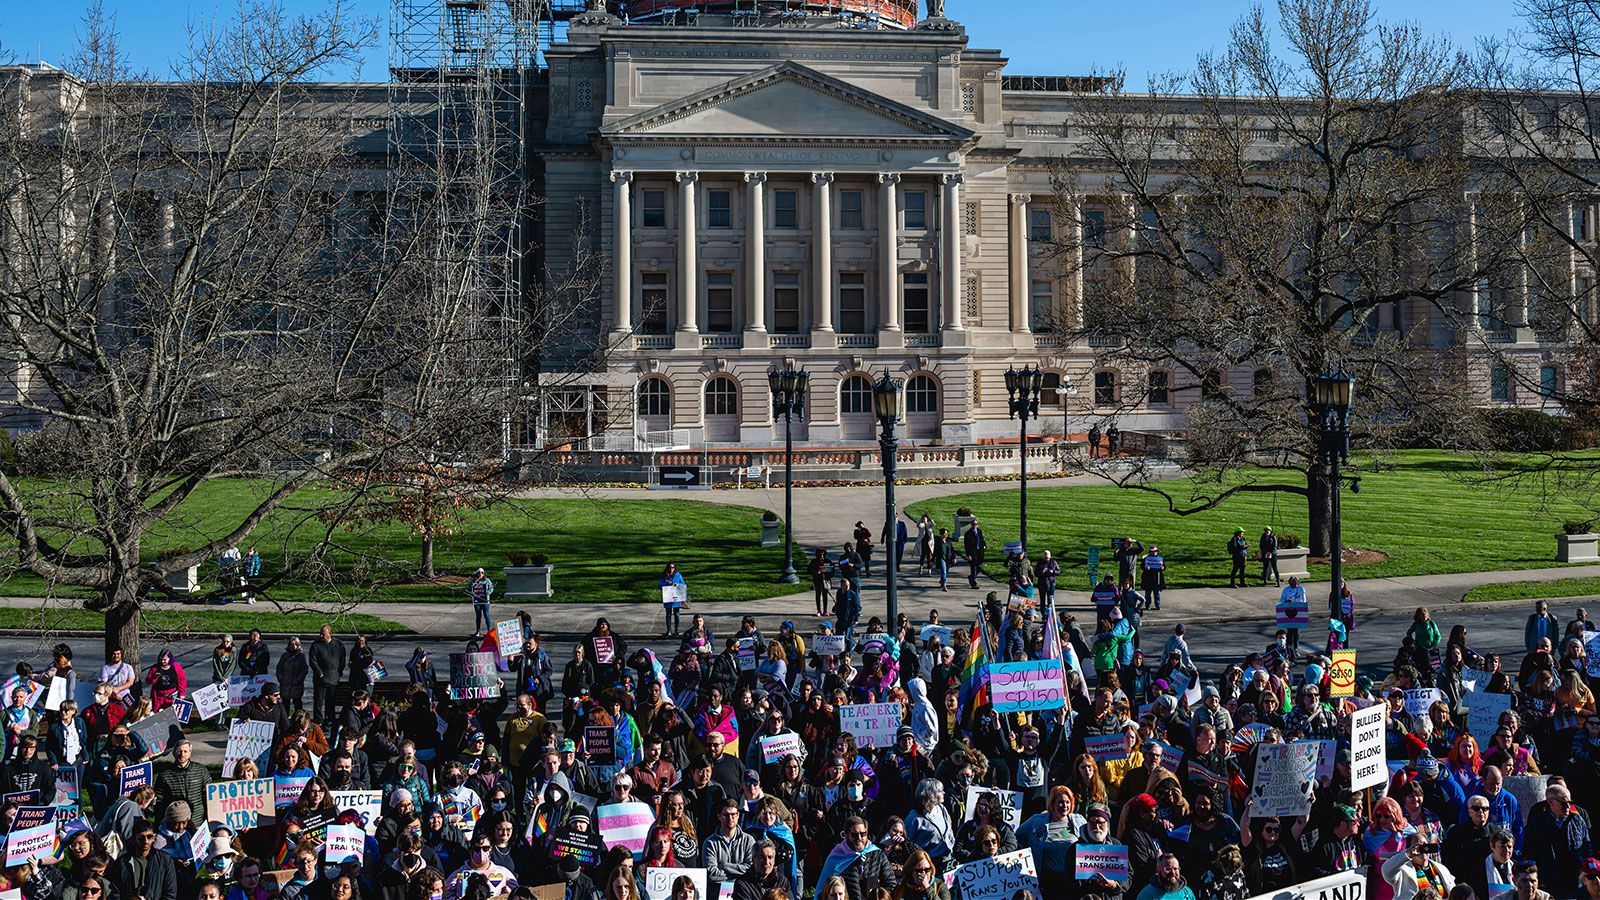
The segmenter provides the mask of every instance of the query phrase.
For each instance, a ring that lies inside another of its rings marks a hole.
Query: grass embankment
[[[340,633],[407,634],[412,632],[403,625],[367,614],[332,615],[317,613],[278,613],[269,606],[264,609],[258,605],[250,611],[197,607],[192,611],[147,611],[143,618],[141,632],[170,636],[193,635],[214,636],[220,632],[246,633],[252,628],[261,628],[264,632],[314,634],[324,623],[331,623]],[[47,632],[56,631],[105,631],[104,619],[102,614],[86,610],[47,606],[38,608],[0,608],[0,628]]]
[[[1357,578],[1554,567],[1555,534],[1564,518],[1590,517],[1572,498],[1541,498],[1517,484],[1498,486],[1470,480],[1478,469],[1474,460],[1438,452],[1411,451],[1384,458],[1382,468],[1351,469],[1362,477],[1362,492],[1342,495],[1344,545],[1375,550],[1387,555],[1385,560],[1346,567],[1346,578]],[[1236,527],[1244,527],[1252,549],[1264,525],[1281,534],[1308,535],[1308,520],[1304,498],[1286,494],[1237,494],[1216,509],[1187,516],[1173,515],[1163,497],[1143,491],[1112,486],[1076,487],[1039,486],[1029,491],[1029,545],[1035,559],[1047,548],[1063,565],[1063,585],[1074,590],[1087,585],[1086,547],[1101,547],[1101,572],[1115,571],[1111,559],[1111,538],[1131,535],[1146,545],[1159,544],[1167,561],[1169,588],[1225,585],[1230,565],[1224,546]],[[992,561],[990,572],[1003,573],[998,546],[1018,534],[1018,491],[1002,490],[916,503],[907,512],[914,517],[926,511],[941,525],[952,522],[956,508],[967,505],[985,526]],[[1180,498],[1218,493],[1218,486],[1183,480],[1159,485]],[[1313,565],[1312,579],[1328,579],[1328,566]],[[1265,480],[1285,477],[1270,473],[1246,473]],[[1259,563],[1251,562],[1251,574],[1259,577]]]
[[[1471,589],[1463,598],[1463,602],[1478,602],[1537,599],[1557,599],[1586,596],[1600,595],[1600,577],[1587,577],[1542,581],[1526,581],[1484,585]]]

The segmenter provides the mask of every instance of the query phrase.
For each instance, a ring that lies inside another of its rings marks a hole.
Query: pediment
[[[975,133],[943,119],[790,61],[616,122],[601,131],[611,139],[761,138],[795,140],[838,140],[875,142],[934,141],[960,144],[972,138]]]

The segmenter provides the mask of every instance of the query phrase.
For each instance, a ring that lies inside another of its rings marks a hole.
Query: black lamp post
[[[1350,437],[1349,419],[1355,378],[1341,369],[1311,378],[1308,387],[1312,410],[1318,418],[1318,451],[1320,460],[1330,468],[1331,512],[1331,559],[1330,618],[1343,621],[1348,635],[1354,623],[1341,615],[1342,562],[1341,501],[1343,475],[1341,466],[1349,461]]]
[[[1020,491],[1020,518],[1019,539],[1025,556],[1027,549],[1027,423],[1030,418],[1038,419],[1038,408],[1044,372],[1036,367],[1029,366],[1019,370],[1009,366],[1005,373],[1005,383],[1008,394],[1009,415],[1020,420],[1019,449],[1021,486]]]
[[[769,370],[768,378],[773,400],[774,416],[781,415],[785,423],[784,491],[785,495],[785,562],[780,581],[789,584],[797,583],[799,579],[793,563],[792,453],[792,418],[797,416],[803,419],[806,394],[809,382],[809,373],[786,367],[782,370]]]
[[[901,381],[891,377],[887,370],[874,386],[874,409],[880,424],[880,443],[885,480],[886,526],[884,533],[891,542],[895,533],[896,509],[894,493],[898,441],[896,426],[902,412],[903,386]],[[892,547],[885,547],[887,581],[887,622],[891,628],[898,618],[897,597],[897,570],[895,554]]]

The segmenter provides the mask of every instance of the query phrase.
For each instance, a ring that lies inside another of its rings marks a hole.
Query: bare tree
[[[11,413],[42,427],[40,438],[23,442],[22,477],[0,476],[0,523],[15,546],[14,566],[56,585],[91,589],[107,623],[106,644],[138,658],[140,610],[170,574],[213,560],[271,520],[317,531],[311,552],[284,560],[266,584],[325,569],[336,530],[385,479],[424,460],[503,478],[503,436],[518,399],[526,326],[503,310],[487,323],[472,263],[482,257],[480,240],[532,204],[523,194],[494,206],[495,223],[438,214],[455,200],[392,170],[381,137],[375,147],[355,108],[385,98],[333,92],[314,83],[376,37],[375,29],[336,2],[320,15],[291,19],[276,5],[247,3],[226,26],[191,35],[189,50],[169,80],[158,82],[123,69],[106,19],[92,13],[72,73],[21,68],[0,83],[7,109],[0,127],[0,352],[11,380]],[[250,505],[219,529],[214,510],[198,511],[207,484],[252,478]],[[193,549],[156,558],[145,545],[154,528],[192,528]],[[335,491],[305,490],[332,478]]]
[[[1165,77],[1147,94],[1112,88],[1086,96],[1066,124],[1083,142],[1072,172],[1058,174],[1057,206],[1072,212],[1072,234],[1055,258],[1082,286],[1080,309],[1065,312],[1073,333],[1101,349],[1097,363],[1121,375],[1117,385],[1100,384],[1090,401],[1107,415],[1158,400],[1186,401],[1184,462],[1197,474],[1197,488],[1186,495],[1156,481],[1140,460],[1087,463],[1125,485],[1161,494],[1178,515],[1210,509],[1241,493],[1276,492],[1307,499],[1312,554],[1328,554],[1333,484],[1318,454],[1306,380],[1339,367],[1357,376],[1360,393],[1354,428],[1359,447],[1381,448],[1446,416],[1464,404],[1463,368],[1454,335],[1461,295],[1503,259],[1524,217],[1465,151],[1458,128],[1472,107],[1464,56],[1411,25],[1380,25],[1366,0],[1279,0],[1277,34],[1259,6],[1234,25],[1226,51],[1201,57],[1188,77]],[[1467,191],[1481,194],[1478,216],[1471,216]]]

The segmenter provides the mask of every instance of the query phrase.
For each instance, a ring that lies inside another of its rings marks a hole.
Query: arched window
[[[723,376],[708,380],[704,389],[704,414],[709,415],[738,415],[738,388],[736,382],[731,378]]]
[[[909,380],[906,390],[906,405],[908,413],[937,413],[939,406],[938,386],[934,379],[926,375],[918,375]]]
[[[871,381],[860,375],[854,375],[845,379],[840,385],[840,412],[847,414],[869,414],[873,412],[873,393]]]
[[[1094,403],[1098,406],[1115,405],[1117,393],[1116,373],[1108,370],[1102,370],[1094,372]]]
[[[1062,376],[1056,372],[1047,372],[1042,376],[1039,402],[1040,408],[1056,408],[1061,406],[1065,400],[1062,391]]]
[[[637,393],[637,413],[643,416],[669,416],[671,402],[670,387],[664,378],[649,378],[640,383]]]

